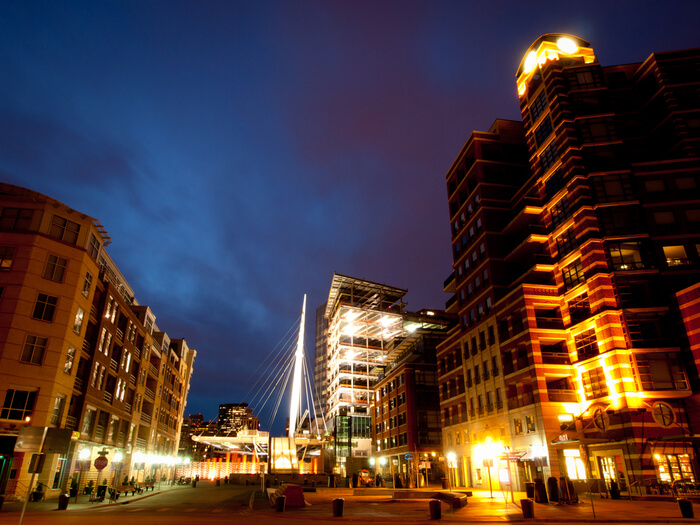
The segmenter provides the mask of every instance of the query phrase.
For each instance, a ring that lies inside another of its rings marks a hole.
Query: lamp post
[[[448,465],[447,463],[448,469],[448,479],[449,489],[452,490],[452,471],[456,466],[456,454],[453,452],[449,452],[447,455]]]
[[[116,488],[119,483],[119,475],[120,477],[122,467],[123,455],[120,451],[117,451],[114,456],[112,465],[114,470],[115,474],[113,481],[113,491],[112,496],[116,500],[118,493],[116,492]]]
[[[79,453],[79,469],[78,490],[79,493],[80,489],[80,484],[82,480],[83,474],[86,467],[89,469],[90,458],[91,454],[91,450],[88,448],[82,448]],[[75,503],[77,503],[78,497],[77,492],[75,498]]]

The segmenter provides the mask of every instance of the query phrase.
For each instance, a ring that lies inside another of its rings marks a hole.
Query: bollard
[[[448,478],[442,478],[442,488],[444,489],[448,489],[449,487],[449,483]]]
[[[530,519],[534,518],[534,502],[529,499],[521,499],[520,502],[523,515],[523,518]]]
[[[193,479],[195,480],[192,480],[192,487],[195,488],[196,488],[197,484],[197,479]]]
[[[533,482],[527,482],[525,483],[526,493],[526,497],[529,499],[533,499],[535,495],[535,483]]]
[[[683,518],[694,518],[694,513],[691,500],[687,498],[679,498],[677,501]]]
[[[547,490],[550,501],[557,503],[559,502],[559,492],[558,481],[556,477],[550,476],[547,480]]]
[[[70,497],[68,494],[60,494],[58,500],[58,510],[67,510],[68,505]]]
[[[441,520],[441,504],[440,500],[435,499],[429,501],[430,519],[433,520]]]
[[[337,498],[333,500],[332,499],[332,503],[333,517],[342,517],[343,515],[344,498]]]

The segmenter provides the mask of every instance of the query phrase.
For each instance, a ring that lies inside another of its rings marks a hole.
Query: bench
[[[143,482],[139,487],[147,491],[149,488],[153,491],[154,490],[155,482],[150,481],[148,482]]]
[[[457,492],[439,492],[437,496],[439,499],[444,501],[447,503],[452,505],[453,509],[458,509],[467,506],[468,501],[468,497],[466,494]]]
[[[137,492],[139,492],[139,488],[137,486],[133,485],[119,485],[115,487],[118,494],[123,492],[125,497],[126,495],[127,497],[128,492],[132,492],[132,496]]]

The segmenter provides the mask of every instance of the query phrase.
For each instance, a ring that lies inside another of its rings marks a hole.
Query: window
[[[66,267],[67,263],[67,260],[53,255],[49,255],[46,263],[44,272],[43,277],[50,280],[57,282],[62,282]]]
[[[648,180],[644,182],[644,186],[647,193],[656,193],[665,192],[666,188],[665,184],[663,180],[658,179],[656,180]]]
[[[562,257],[572,251],[574,247],[575,243],[575,237],[574,228],[570,226],[563,234],[556,238],[557,245],[559,257]]]
[[[545,172],[551,167],[552,167],[558,158],[559,154],[555,141],[553,140],[543,151],[540,157],[543,172]]]
[[[5,398],[3,406],[0,412],[0,419],[21,420],[25,420],[31,416],[33,409],[36,393],[35,391],[28,391],[8,389]]]
[[[64,372],[70,374],[72,370],[75,357],[76,350],[73,346],[69,346],[64,365]]]
[[[663,226],[672,225],[676,224],[676,220],[675,215],[672,211],[664,211],[660,212],[653,212],[653,219],[656,225]]]
[[[526,421],[527,433],[532,433],[536,431],[535,426],[534,417],[529,415],[525,417]]]
[[[81,433],[84,434],[89,435],[92,429],[95,417],[96,411],[95,409],[87,409],[85,413],[81,429]]]
[[[97,260],[99,254],[100,244],[95,235],[91,233],[90,242],[88,248],[88,253],[93,260]]]
[[[3,208],[2,212],[0,215],[0,229],[4,230],[19,231],[27,231],[30,229],[34,213],[34,210],[30,209],[8,208]]]
[[[548,108],[548,102],[544,88],[539,94],[532,104],[530,110],[533,122]]]
[[[593,178],[593,185],[598,202],[616,202],[634,199],[634,195],[629,177],[625,175],[607,175]]]
[[[585,281],[580,258],[578,259],[562,269],[562,274],[566,290],[569,290],[577,286]]]
[[[617,137],[615,131],[613,120],[611,117],[603,117],[601,118],[593,118],[579,121],[578,124],[580,137],[583,142],[597,142],[615,140]]]
[[[57,215],[54,215],[49,232],[50,236],[74,245],[77,244],[78,236],[80,229],[80,225]]]
[[[691,190],[696,188],[696,182],[694,177],[680,177],[676,179],[676,185],[678,189],[683,190]]]
[[[591,314],[590,306],[587,293],[584,292],[573,299],[568,303],[569,312],[571,320],[571,324],[575,324],[589,318]]]
[[[33,364],[41,365],[46,348],[47,342],[46,338],[30,335],[28,335],[25,340],[25,344],[22,353],[20,357],[20,361]]]
[[[579,361],[584,360],[599,354],[595,329],[592,328],[577,334],[574,338]]]
[[[645,268],[641,255],[642,241],[628,241],[626,242],[613,242],[609,243],[609,250],[611,262],[614,270],[632,270]]]
[[[543,119],[541,124],[535,129],[535,133],[536,143],[537,147],[540,147],[553,131],[552,123],[550,117],[548,116]]]
[[[57,303],[57,298],[39,292],[35,305],[34,311],[32,317],[36,319],[52,322]]]
[[[697,209],[686,209],[685,212],[685,216],[687,221],[691,223],[698,222],[700,222],[700,209],[695,208]]]
[[[80,334],[84,319],[84,314],[85,314],[84,310],[80,307],[78,307],[76,313],[75,320],[73,328],[74,333],[79,334]]]
[[[664,246],[663,249],[666,260],[668,266],[673,266],[686,265],[691,264],[686,254],[685,249],[683,245],[677,245],[675,246]]]
[[[84,280],[82,292],[85,297],[88,297],[90,292],[92,280],[92,275],[88,272],[86,272],[85,278]]]
[[[597,367],[582,374],[582,380],[584,389],[585,399],[588,400],[600,398],[609,395],[607,384],[605,381],[605,375],[601,367]]]
[[[60,425],[63,411],[65,403],[66,396],[62,394],[58,394],[55,399],[52,414],[51,421],[51,425]]]
[[[658,402],[653,405],[652,410],[652,414],[654,419],[660,426],[667,427],[671,426],[675,422],[675,418],[673,410],[671,406],[665,403]]]
[[[514,421],[514,433],[517,435],[523,434],[523,428],[522,419],[520,418],[514,418],[513,423]]]
[[[15,247],[0,247],[0,271],[9,271],[12,265],[15,253]]]
[[[638,354],[635,356],[641,384],[641,389],[645,391],[668,390],[687,390],[689,386],[687,377],[683,369],[676,353],[662,353]]]
[[[547,199],[550,199],[564,187],[563,173],[561,169],[557,169],[545,182],[545,188]]]
[[[569,205],[568,200],[566,196],[558,201],[551,207],[550,211],[552,223],[555,228],[557,227],[567,220],[571,215],[571,211]]]

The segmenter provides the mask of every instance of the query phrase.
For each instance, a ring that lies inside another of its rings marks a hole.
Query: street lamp
[[[452,487],[452,469],[457,467],[456,466],[456,455],[454,452],[450,452],[447,454],[448,466],[448,476],[449,488],[451,491]]]

